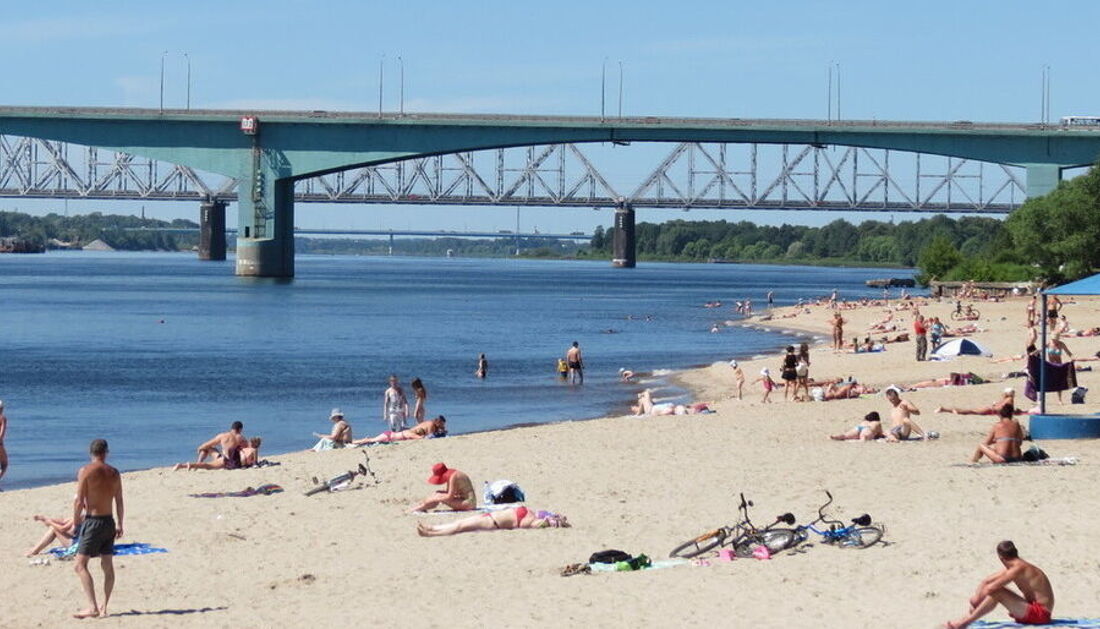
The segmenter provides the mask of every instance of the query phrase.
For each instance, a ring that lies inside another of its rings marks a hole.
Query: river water
[[[616,381],[620,366],[643,372],[681,368],[772,351],[792,340],[791,336],[736,327],[709,332],[715,321],[738,319],[729,307],[737,299],[751,298],[758,310],[765,305],[765,292],[774,289],[777,306],[840,289],[842,298],[880,294],[863,286],[865,279],[905,275],[904,271],[878,269],[643,263],[635,270],[615,270],[606,262],[331,256],[297,256],[297,277],[291,282],[236,278],[231,263],[198,262],[192,254],[67,252],[0,257],[0,391],[10,423],[6,443],[12,465],[0,488],[31,486],[71,479],[93,437],[109,439],[113,463],[126,471],[190,459],[196,445],[239,418],[247,434],[263,436],[265,455],[312,446],[311,432],[329,432],[329,408],[342,407],[358,438],[381,431],[381,395],[392,372],[405,384],[418,375],[428,387],[428,415],[444,414],[453,433],[487,430],[519,424],[589,418],[624,409],[642,385],[659,386],[658,399],[683,395],[655,377],[634,385]],[[571,387],[556,378],[555,361],[573,340],[580,341],[587,367],[584,387]],[[480,381],[473,376],[479,352],[487,353],[490,377]],[[701,307],[708,300],[723,300],[721,310]]]

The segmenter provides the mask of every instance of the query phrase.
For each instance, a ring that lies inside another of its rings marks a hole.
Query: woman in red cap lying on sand
[[[524,506],[518,506],[513,508],[473,515],[447,524],[428,525],[418,521],[417,528],[418,534],[423,537],[446,536],[467,532],[520,529],[571,527],[565,516],[543,511],[536,512]]]

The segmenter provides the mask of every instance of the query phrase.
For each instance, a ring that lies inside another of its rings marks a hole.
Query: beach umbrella
[[[959,338],[947,342],[942,345],[933,352],[933,356],[941,358],[951,357],[961,355],[975,355],[988,357],[994,355],[990,351],[976,342],[968,338]]]

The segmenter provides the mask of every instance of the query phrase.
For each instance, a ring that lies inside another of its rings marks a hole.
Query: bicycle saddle
[[[777,517],[776,522],[782,522],[790,526],[795,524],[796,519],[794,515],[788,512]]]
[[[852,519],[852,523],[859,526],[867,526],[871,524],[872,518],[868,514],[864,514],[860,516]]]

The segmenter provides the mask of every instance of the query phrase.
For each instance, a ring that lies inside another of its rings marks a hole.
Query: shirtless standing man
[[[578,341],[574,341],[566,353],[566,361],[568,366],[572,384],[583,384],[583,359]]]
[[[886,436],[887,442],[896,442],[908,439],[911,433],[915,430],[922,440],[927,440],[928,436],[924,430],[912,420],[912,415],[920,415],[920,410],[910,402],[901,398],[898,387],[891,386],[885,389],[885,394],[892,407],[891,412],[892,425]]]
[[[2,400],[0,400],[0,480],[5,475],[8,467],[8,459],[4,443],[7,427],[7,419],[4,413],[4,405]]]
[[[840,312],[834,312],[831,323],[833,336],[833,347],[834,351],[840,351],[844,346],[843,326],[846,321],[843,318]]]
[[[948,622],[944,626],[948,629],[962,629],[989,613],[999,604],[1005,607],[1012,618],[1021,624],[1044,625],[1050,623],[1054,602],[1052,586],[1046,574],[1039,568],[1019,558],[1017,549],[1012,541],[999,542],[996,548],[998,557],[1006,569],[989,576],[981,582],[975,594],[970,600],[970,614],[960,620]],[[1021,594],[1009,589],[1009,583],[1015,583]]]
[[[242,434],[243,424],[239,421],[233,421],[229,431],[218,434],[197,448],[197,463],[202,463],[208,457],[219,453],[216,448],[220,446],[220,456],[226,458],[226,469],[233,469],[239,466],[239,450],[249,444]]]
[[[117,469],[104,463],[108,453],[108,443],[102,439],[94,439],[90,445],[91,462],[80,469],[77,478],[77,490],[73,510],[73,526],[80,526],[83,520],[75,558],[75,569],[89,604],[87,608],[74,614],[74,618],[106,617],[109,600],[113,590],[115,577],[113,568],[114,540],[123,536],[124,507],[121,478]],[[94,557],[100,557],[104,578],[104,594],[102,606],[97,605],[93,579],[88,569],[88,560]],[[113,515],[112,502],[118,513],[117,526]]]

